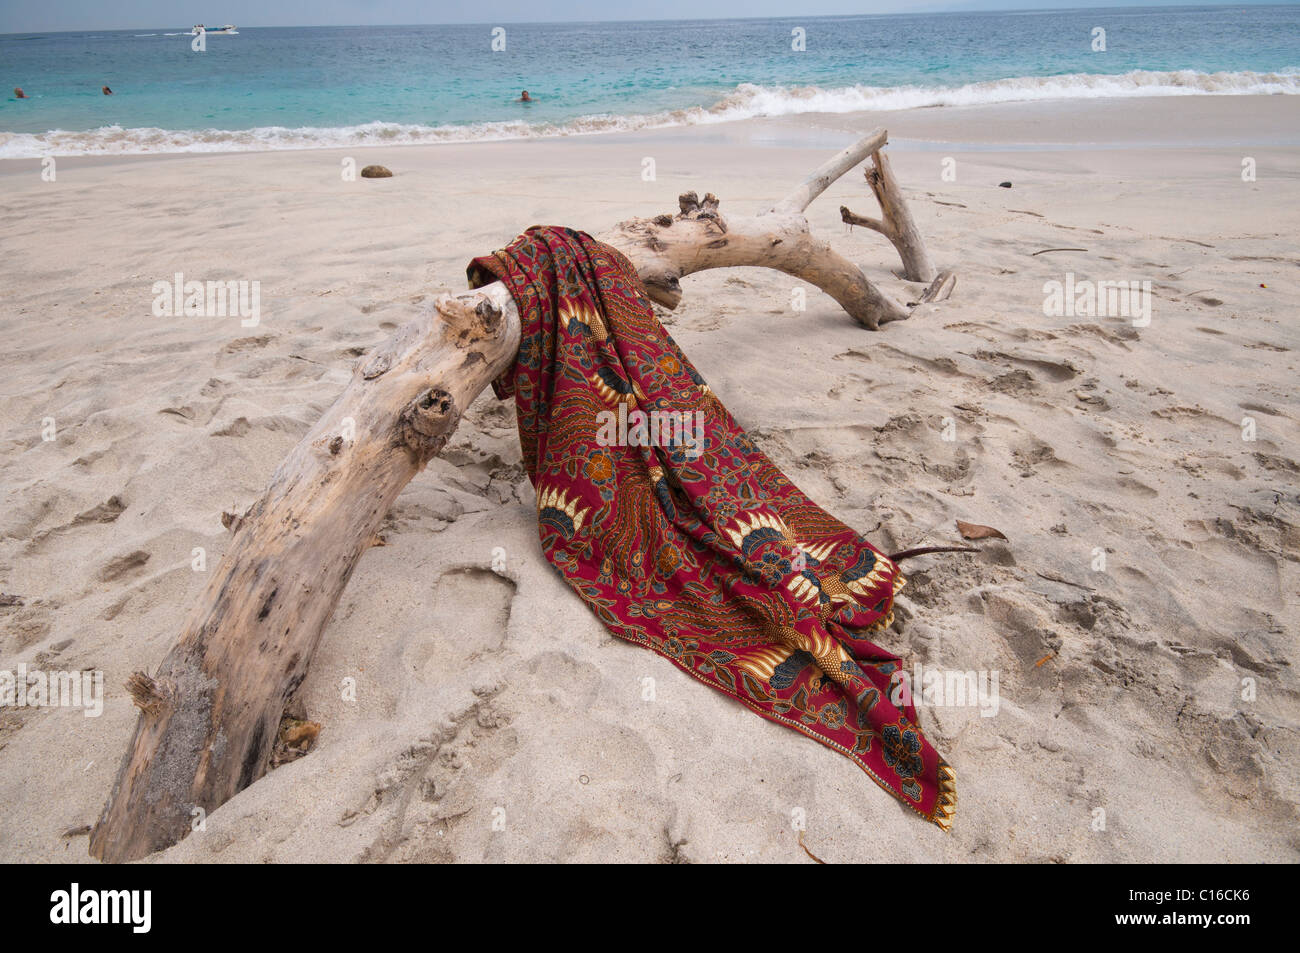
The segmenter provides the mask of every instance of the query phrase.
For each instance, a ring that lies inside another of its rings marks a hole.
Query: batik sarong
[[[523,333],[516,365],[493,385],[499,398],[515,397],[524,465],[536,492],[541,547],[547,559],[614,635],[652,649],[695,678],[735,698],[764,717],[791,727],[852,759],[880,785],[917,813],[948,830],[957,802],[953,772],[923,736],[909,691],[899,685],[901,659],[873,642],[891,623],[894,595],[905,583],[897,566],[849,527],[813,503],[753,444],[657,320],[636,271],[621,253],[576,230],[534,226],[501,251],[473,260],[468,269],[472,286],[502,280],[518,306]]]

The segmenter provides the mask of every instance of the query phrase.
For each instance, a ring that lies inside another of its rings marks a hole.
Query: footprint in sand
[[[20,604],[0,609],[0,618],[4,624],[0,629],[0,650],[19,652],[44,640],[52,631],[50,606],[42,600],[37,600],[29,605],[24,606]]]
[[[437,620],[437,627],[412,653],[413,669],[431,683],[445,678],[449,666],[461,666],[467,659],[501,650],[505,640],[516,586],[514,582],[486,569],[470,568],[445,572],[434,585],[430,617]]]
[[[1059,383],[1073,379],[1081,373],[1080,369],[1071,362],[1027,357],[1015,354],[979,350],[972,355],[978,360],[991,363],[1010,363],[1032,371],[1036,371],[1050,381]]]
[[[102,582],[111,582],[141,567],[151,558],[151,554],[142,550],[136,550],[110,560],[100,571],[98,577]]]
[[[1157,490],[1137,480],[1130,477],[1121,477],[1115,480],[1115,484],[1122,490],[1130,492],[1144,498],[1152,498],[1159,495]]]

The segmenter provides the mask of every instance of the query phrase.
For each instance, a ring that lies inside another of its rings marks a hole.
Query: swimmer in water
[[[16,99],[28,98],[21,88],[15,87],[13,91]]]
[[[516,102],[524,102],[524,103],[533,101],[530,96],[527,90],[523,90],[520,97]]]
[[[102,91],[103,95],[113,95],[112,90],[106,85],[102,87]]]

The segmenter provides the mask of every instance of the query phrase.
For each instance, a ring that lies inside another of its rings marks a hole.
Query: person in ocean
[[[523,90],[520,97],[517,102],[527,103],[533,101],[530,96],[527,90]]]
[[[20,87],[15,87],[13,92],[16,99],[28,98]]]
[[[106,85],[102,87],[102,92],[104,96],[113,95],[112,90]]]

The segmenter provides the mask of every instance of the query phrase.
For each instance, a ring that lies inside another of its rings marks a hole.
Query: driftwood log
[[[503,285],[497,283],[439,300],[433,311],[406,325],[358,365],[347,388],[277,469],[265,493],[243,516],[230,520],[233,542],[156,674],[135,673],[126,685],[140,712],[137,728],[90,843],[90,854],[109,862],[130,861],[167,847],[189,834],[193,817],[211,812],[268,771],[280,726],[350,576],[402,488],[440,451],[474,397],[514,362],[521,334],[517,308]],[[713,196],[682,195],[679,214],[624,222],[599,237],[623,251],[637,268],[652,298],[671,309],[681,298],[680,278],[703,269],[742,265],[773,267],[825,290],[858,322],[871,329],[908,316],[908,310],[877,289],[856,266],[812,235],[803,212],[831,183],[873,153],[879,166],[886,133],[878,129],[825,163],[784,199],[759,215],[723,217]],[[947,294],[932,287],[923,301]]]
[[[908,317],[909,310],[878,290],[855,265],[811,233],[804,211],[829,185],[887,142],[887,133],[879,129],[831,158],[781,201],[756,216],[721,215],[718,199],[710,192],[701,201],[693,191],[679,198],[680,213],[621,223],[599,238],[624,252],[636,267],[651,299],[673,309],[681,300],[680,278],[702,270],[733,266],[758,266],[774,268],[817,287],[838,302],[859,323],[875,331],[882,324]]]
[[[858,215],[842,205],[840,209],[842,219],[845,223],[867,227],[880,233],[894,245],[902,261],[905,278],[910,281],[933,282],[939,274],[933,264],[886,156],[878,150],[873,150],[871,157],[872,164],[865,172],[866,179],[881,209],[881,219]]]

